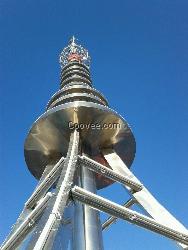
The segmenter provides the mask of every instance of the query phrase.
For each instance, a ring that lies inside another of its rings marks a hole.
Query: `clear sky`
[[[128,122],[132,127],[137,143],[137,151],[135,160],[132,166],[132,170],[166,208],[188,227],[188,91],[188,0],[131,0],[103,1],[23,0],[15,1],[1,0],[0,7],[0,82],[1,86],[0,103],[1,112],[0,121],[0,161],[1,167],[0,190],[0,243],[9,231],[11,226],[16,220],[25,202],[37,183],[28,170],[24,161],[23,148],[24,141],[28,131],[33,122],[42,114],[49,99],[59,87],[59,74],[60,70],[58,62],[59,53],[73,34],[87,47],[92,58],[91,72],[94,86],[106,96],[112,108],[119,112]],[[176,249],[176,245],[171,241],[150,232],[127,223],[119,221],[104,233],[104,245],[106,250],[171,250]],[[122,188],[114,186],[101,192],[104,196],[120,203],[124,202],[127,197]]]

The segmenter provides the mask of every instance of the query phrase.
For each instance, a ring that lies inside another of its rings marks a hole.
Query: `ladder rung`
[[[117,173],[109,168],[91,159],[86,156],[79,156],[79,160],[81,164],[82,162],[86,168],[87,167],[91,170],[100,174],[101,174],[106,177],[114,181],[116,181],[124,185],[128,186],[134,190],[134,191],[138,191],[142,190],[143,187],[144,186],[139,183],[137,183],[134,181],[130,180],[130,178],[125,177],[122,175],[121,174]]]
[[[152,231],[160,234],[176,241],[184,244],[188,246],[188,234],[186,234],[180,231],[177,231],[161,224],[150,218],[137,212],[131,210],[115,203],[110,201],[109,200],[94,194],[79,187],[75,186],[72,190],[72,196],[79,201],[90,206],[95,209],[108,213],[112,216],[122,219],[126,220],[131,223],[133,223],[137,225]]]

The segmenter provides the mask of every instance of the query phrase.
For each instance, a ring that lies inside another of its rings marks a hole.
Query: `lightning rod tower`
[[[119,218],[159,234],[175,241],[181,249],[188,249],[188,230],[167,211],[152,195],[131,171],[130,167],[134,159],[136,148],[135,140],[132,132],[126,121],[108,106],[108,102],[100,92],[93,88],[90,76],[90,57],[87,50],[76,43],[74,36],[60,54],[61,75],[60,90],[53,95],[48,104],[45,113],[36,120],[29,132],[25,142],[24,150],[26,163],[33,176],[39,180],[38,184],[32,195],[25,204],[24,208],[16,223],[2,245],[0,250],[13,250],[17,249],[38,250],[103,250],[102,232],[115,222]],[[122,205],[117,204],[96,194],[98,190],[106,187],[115,182],[120,183],[130,194],[131,198]],[[137,203],[147,212],[147,216],[137,212],[130,207]],[[109,217],[105,222],[101,223],[98,211],[108,213]]]

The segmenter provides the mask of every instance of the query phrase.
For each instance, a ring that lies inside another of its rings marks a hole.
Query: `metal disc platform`
[[[83,146],[85,145],[91,158],[95,159],[99,162],[104,162],[101,155],[101,149],[109,148],[113,148],[129,168],[134,159],[136,148],[135,140],[131,130],[126,121],[119,115],[111,109],[102,105],[89,102],[77,101],[58,106],[44,113],[33,125],[26,139],[24,149],[26,163],[31,173],[38,179],[40,178],[46,165],[55,162],[67,154],[68,147],[71,130],[70,125],[76,124],[80,124],[80,134]],[[98,185],[100,188],[104,186],[103,180],[98,179]]]

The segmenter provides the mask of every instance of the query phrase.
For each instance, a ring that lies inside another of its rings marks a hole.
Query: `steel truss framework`
[[[43,222],[38,234],[30,242],[27,249],[41,250],[44,249],[52,249],[52,245],[57,234],[61,224],[68,224],[71,222],[64,217],[64,215],[67,207],[74,203],[81,202],[92,210],[103,211],[111,216],[101,225],[103,230],[110,226],[119,218],[164,236],[175,241],[183,249],[188,249],[188,230],[179,222],[162,206],[159,203],[127,167],[121,159],[112,149],[106,150],[102,152],[111,169],[91,159],[87,156],[80,153],[81,144],[79,141],[79,133],[76,129],[71,135],[67,154],[66,158],[62,158],[54,165],[47,166],[37,187],[25,205],[24,209],[20,216],[11,233],[2,245],[1,250],[20,249],[20,247],[31,231],[34,231],[38,220],[48,211],[46,219]],[[83,171],[89,171],[90,174],[94,172],[102,175],[110,179],[123,185],[130,193],[132,198],[123,205],[119,205],[92,192],[92,189],[83,188],[76,179],[75,176],[80,174],[79,169]],[[149,215],[147,216],[134,211],[129,208],[136,203],[141,205]],[[92,246],[92,242],[87,242],[84,247],[73,246],[73,249],[88,249],[86,250],[102,249],[102,246]]]

